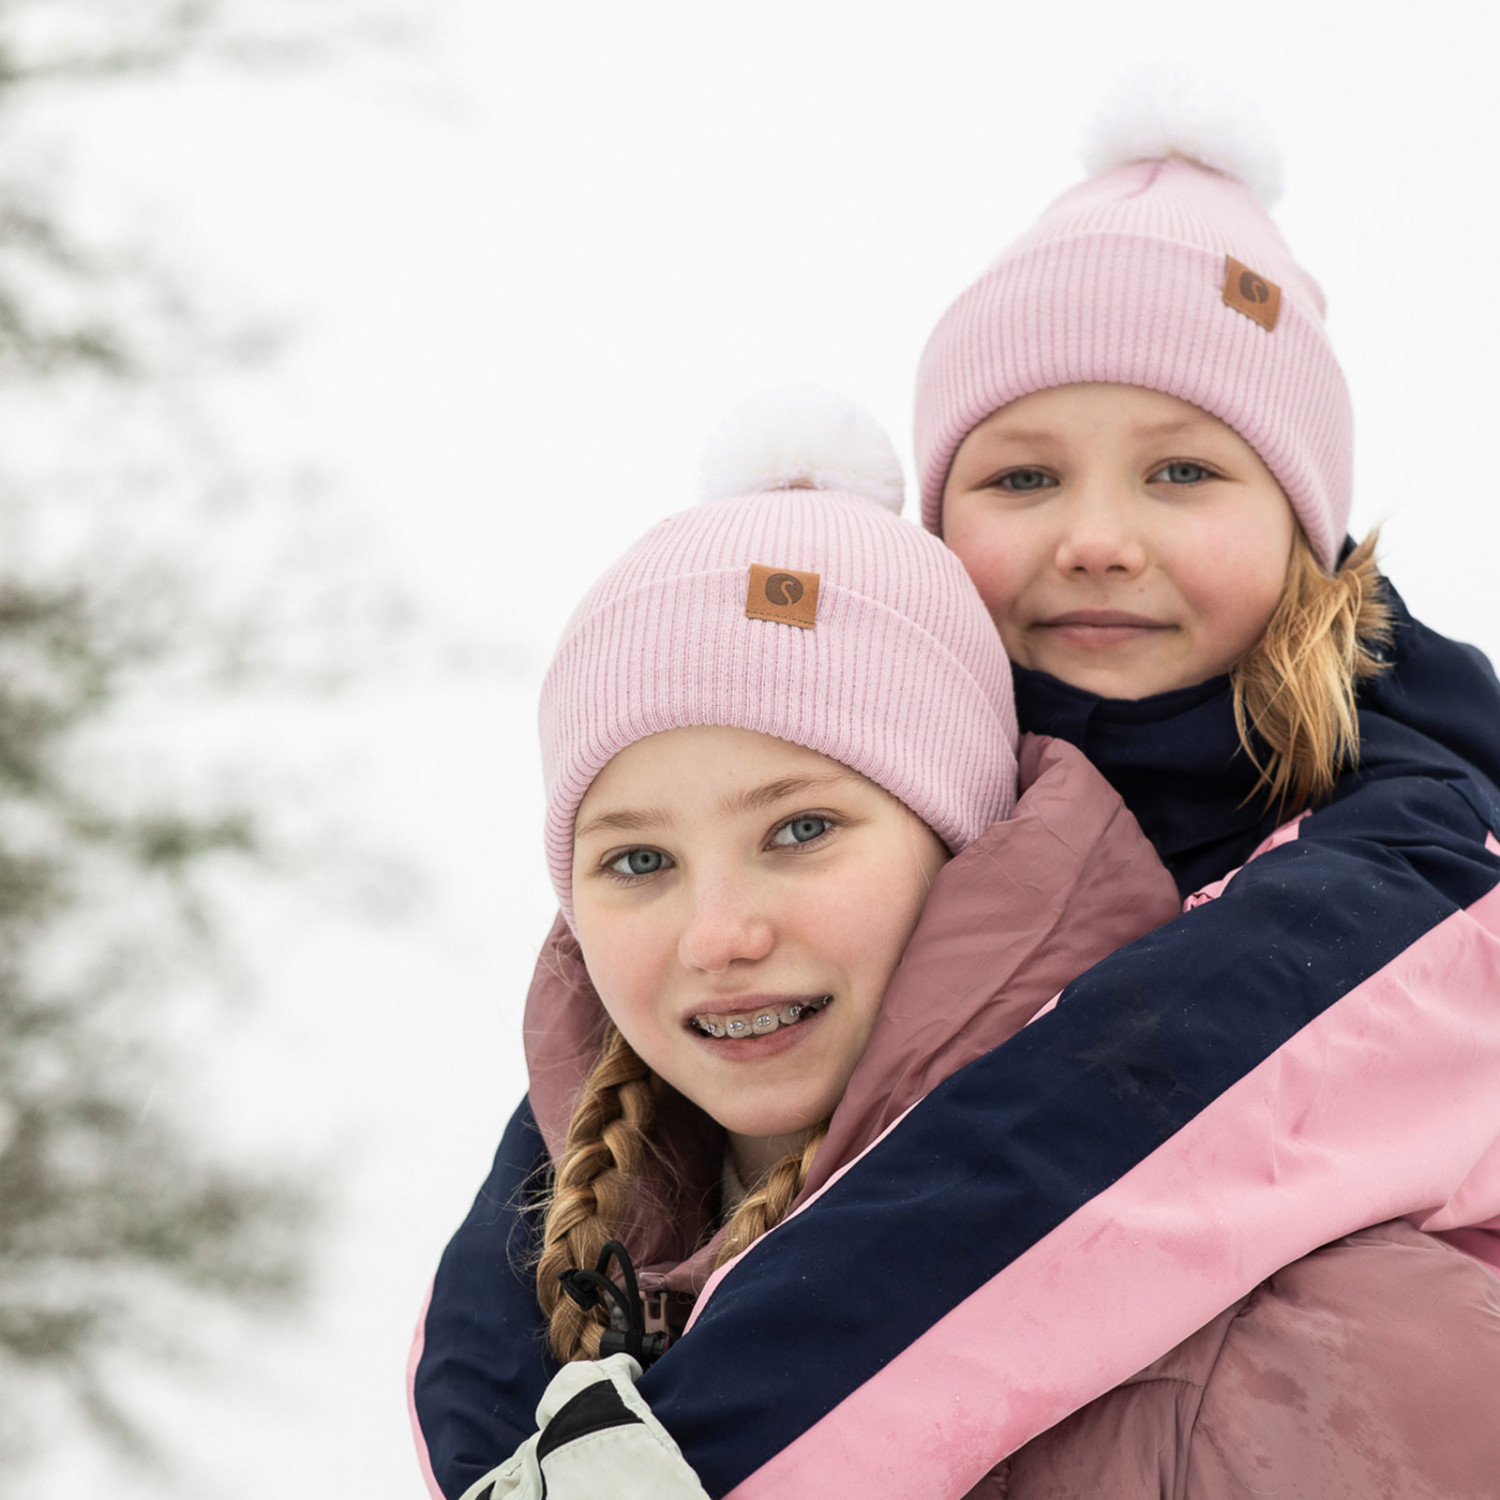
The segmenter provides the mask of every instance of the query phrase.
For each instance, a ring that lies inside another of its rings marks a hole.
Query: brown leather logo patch
[[[818,574],[770,567],[754,563],[751,567],[745,610],[746,618],[773,621],[810,629],[815,627],[820,578]]]
[[[1248,317],[1268,331],[1274,330],[1278,319],[1281,296],[1281,288],[1232,257],[1226,257],[1226,275],[1222,293],[1224,304]]]

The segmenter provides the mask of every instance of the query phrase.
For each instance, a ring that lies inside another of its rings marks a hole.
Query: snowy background
[[[336,699],[253,703],[229,730],[329,823],[413,872],[421,891],[376,925],[318,903],[245,896],[233,933],[258,997],[223,1026],[201,1060],[206,1129],[257,1140],[292,1162],[336,1163],[338,1194],[307,1315],[250,1335],[227,1320],[218,1360],[187,1382],[141,1373],[131,1398],[158,1421],[178,1475],[130,1471],[79,1443],[36,1479],[37,1496],[93,1487],[126,1500],[186,1495],[414,1498],[423,1493],[406,1426],[403,1377],[408,1340],[435,1260],[485,1172],[498,1132],[524,1088],[518,1043],[520,1000],[552,908],[541,860],[533,701],[552,640],[584,585],[650,522],[694,499],[698,448],[712,424],[747,392],[806,379],[852,395],[875,411],[907,455],[912,372],[925,335],[949,299],[1078,175],[1077,154],[1095,103],[1125,68],[1181,64],[1254,98],[1282,144],[1288,186],[1277,217],[1295,252],[1323,283],[1359,426],[1355,531],[1383,521],[1386,567],[1414,609],[1436,627],[1500,653],[1494,358],[1500,339],[1493,68],[1500,12],[1472,5],[1112,3],[1037,5],[763,0],[752,8],[684,0],[521,5],[513,0],[432,0],[408,41],[276,76],[210,71],[125,85],[56,107],[78,186],[101,221],[149,239],[239,310],[275,317],[294,335],[269,374],[210,395],[236,441],[270,462],[314,464],[353,527],[346,567],[398,584],[470,665],[377,669]]]

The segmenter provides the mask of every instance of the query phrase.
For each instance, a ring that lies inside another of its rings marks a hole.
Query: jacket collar
[[[1017,667],[1013,669],[1019,723],[1025,731],[1061,738],[1079,748],[1127,803],[1185,895],[1240,865],[1278,821],[1255,788],[1258,773],[1238,741],[1228,676],[1139,700],[1106,699],[1039,672]]]

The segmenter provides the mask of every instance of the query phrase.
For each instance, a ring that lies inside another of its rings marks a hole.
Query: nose
[[[774,917],[756,897],[753,882],[718,880],[699,884],[686,893],[688,902],[679,938],[678,957],[684,968],[703,973],[723,973],[737,965],[750,964],[767,957],[776,943]]]
[[[1093,482],[1080,491],[1066,514],[1066,523],[1057,547],[1056,564],[1060,571],[1078,577],[1129,579],[1145,568],[1147,553],[1136,510],[1128,498],[1107,482]]]

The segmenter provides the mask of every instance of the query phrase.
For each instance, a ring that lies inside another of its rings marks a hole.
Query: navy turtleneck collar
[[[1194,686],[1138,700],[1105,699],[1043,673],[1014,666],[1017,711],[1022,730],[1062,738],[1078,747],[1123,797],[1185,895],[1241,864],[1279,820],[1264,810],[1264,794],[1252,794],[1258,774],[1240,744],[1234,721],[1229,678],[1222,676]]]

